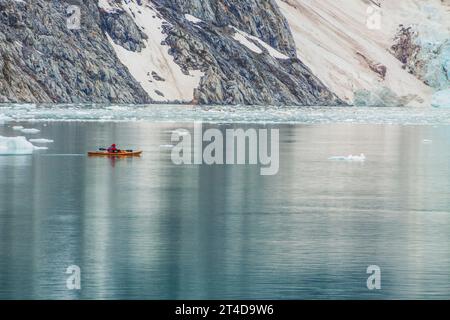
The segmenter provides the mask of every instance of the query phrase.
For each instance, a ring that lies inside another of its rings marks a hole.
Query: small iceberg
[[[35,143],[44,144],[49,143],[53,143],[54,141],[55,140],[45,139],[29,139],[30,142]]]
[[[425,144],[429,144],[433,143],[433,141],[428,139],[424,139],[423,142]]]
[[[346,161],[359,162],[363,162],[366,160],[366,156],[363,154],[358,155],[360,156],[355,155],[343,156],[334,156],[329,158],[329,160],[336,161]]]
[[[23,133],[28,134],[36,134],[40,132],[40,130],[38,129],[31,128],[29,129],[23,129],[19,130]]]
[[[26,140],[26,138],[22,136],[16,137],[6,137],[0,136],[0,155],[28,155],[32,154],[34,150],[39,149],[43,149],[34,146],[33,144]]]
[[[20,131],[25,128],[22,126],[14,126],[11,128],[15,131]]]

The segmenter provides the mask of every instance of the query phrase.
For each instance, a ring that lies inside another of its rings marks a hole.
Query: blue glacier
[[[443,107],[450,108],[450,88],[448,89],[439,91],[434,94],[432,98],[432,102],[431,103],[433,107]]]

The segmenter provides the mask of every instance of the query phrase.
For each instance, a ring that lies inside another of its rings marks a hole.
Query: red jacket
[[[110,153],[113,153],[118,151],[118,150],[115,145],[113,145],[111,146],[106,150]]]

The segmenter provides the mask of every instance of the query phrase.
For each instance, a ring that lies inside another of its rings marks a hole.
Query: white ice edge
[[[31,155],[36,150],[44,150],[49,149],[46,147],[36,147],[23,136],[12,137],[8,137],[0,136],[0,155]]]

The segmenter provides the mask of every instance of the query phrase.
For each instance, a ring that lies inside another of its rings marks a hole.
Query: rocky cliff
[[[142,103],[149,100],[148,95],[130,74],[126,67],[118,62],[113,49],[108,43],[101,22],[101,18],[96,1],[48,1],[42,0],[24,1],[0,0],[0,102],[63,102],[67,103],[88,102]],[[67,9],[70,4],[77,4],[81,9],[82,29],[69,29],[67,25]]]
[[[0,0],[0,102],[55,102],[72,103],[83,102],[108,103],[191,102],[205,104],[250,104],[333,105],[341,102],[296,56],[296,47],[287,22],[274,1],[240,0],[207,1],[203,0],[83,0],[50,1],[42,0],[28,1]],[[80,8],[80,28],[70,28],[68,7],[74,5]]]
[[[0,102],[129,103],[179,102],[201,104],[322,105],[352,104],[394,106],[429,106],[433,92],[448,88],[449,68],[450,0],[405,0],[401,1],[373,0],[320,1],[302,0],[26,0],[0,0]],[[77,26],[76,8],[80,11]]]

